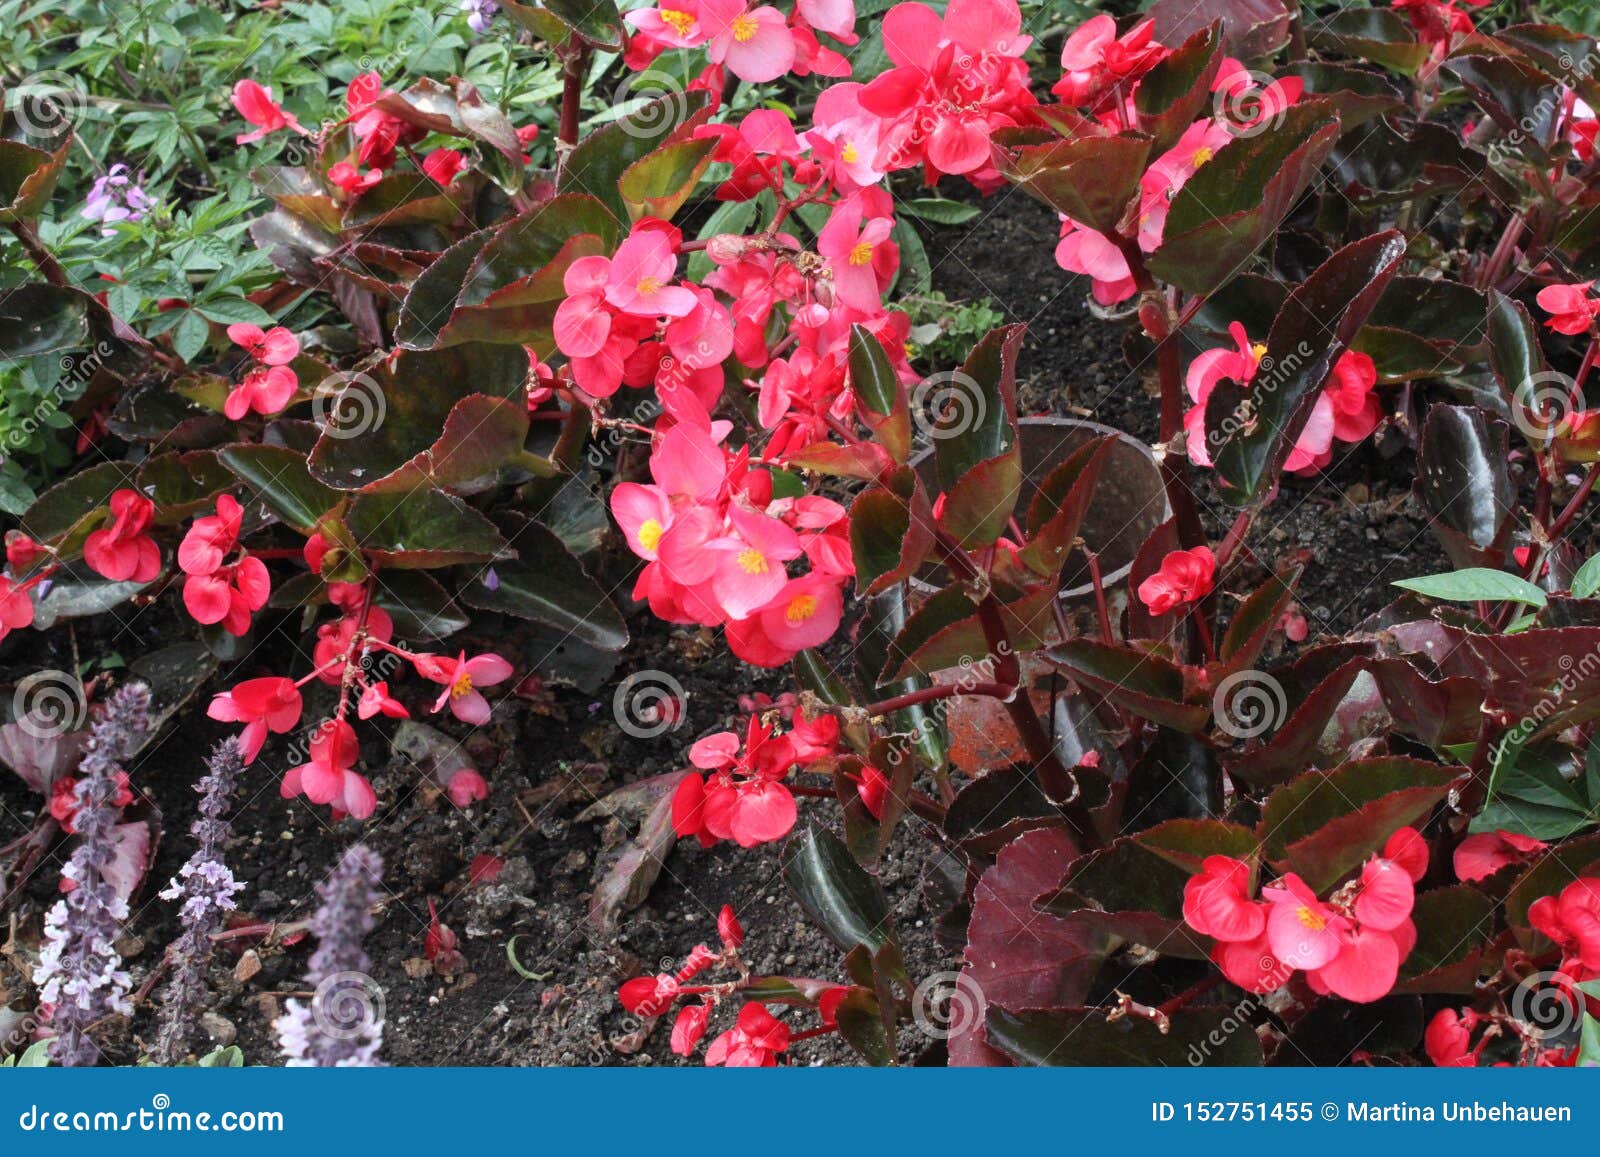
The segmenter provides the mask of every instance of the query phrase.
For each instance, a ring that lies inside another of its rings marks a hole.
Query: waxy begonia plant
[[[619,606],[716,638],[747,667],[792,671],[793,692],[689,737],[654,821],[715,854],[773,845],[792,894],[843,955],[836,975],[762,975],[731,907],[677,969],[622,978],[619,1001],[644,1030],[665,1019],[673,1052],[730,1067],[803,1062],[809,1039],[838,1036],[870,1064],[1385,1063],[1600,1063],[1600,567],[1582,533],[1600,466],[1600,424],[1586,394],[1600,353],[1600,44],[1551,24],[1488,24],[1474,0],[1411,0],[1333,11],[1283,0],[1159,0],[1136,19],[1101,13],[1067,30],[1013,0],[904,1],[860,20],[853,0],[675,0],[637,6],[471,5],[476,31],[546,43],[565,77],[552,161],[531,161],[537,133],[460,78],[392,89],[376,71],[349,80],[341,117],[312,128],[288,94],[244,78],[230,93],[245,150],[286,135],[303,162],[255,171],[268,208],[251,230],[283,276],[260,321],[215,324],[200,356],[136,332],[64,275],[34,225],[70,142],[7,131],[0,213],[42,279],[30,309],[72,310],[120,351],[113,428],[129,459],[86,466],[40,496],[9,537],[0,633],[23,630],[62,588],[94,608],[171,596],[221,665],[298,610],[310,661],[238,664],[207,709],[235,731],[244,766],[297,735],[280,790],[361,822],[382,814],[362,753],[381,721],[425,712],[480,728],[528,665],[526,654],[448,642],[477,614],[522,617],[589,652],[618,653],[630,637]],[[1160,417],[1153,447],[1091,425],[1039,455],[1017,397],[1026,326],[990,331],[958,365],[923,366],[896,288],[916,237],[904,205],[934,188],[977,204],[1021,191],[1055,214],[1041,245],[1117,336]],[[1454,570],[1405,578],[1393,604],[1343,635],[1312,629],[1296,600],[1300,564],[1270,551],[1270,528],[1341,460],[1376,441],[1415,462],[1415,496]],[[892,843],[921,837],[934,846],[924,893],[955,970],[913,974],[880,875]],[[313,976],[355,968],[376,866],[352,852],[325,890]],[[295,1062],[364,1063],[377,1044],[320,1045],[300,1006],[279,1023]],[[645,99],[584,125],[584,91],[611,57]],[[271,315],[302,295],[330,294],[349,341],[292,330]],[[95,220],[140,210],[122,172],[95,196]],[[462,807],[489,790],[470,768],[441,786]],[[626,550],[596,551],[602,505]],[[336,952],[335,906],[357,927]]]

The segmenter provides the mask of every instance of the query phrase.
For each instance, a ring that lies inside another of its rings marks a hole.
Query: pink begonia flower
[[[785,17],[778,9],[768,6],[749,7],[744,0],[699,0],[699,23],[710,38],[709,57],[713,63],[725,65],[733,74],[750,83],[761,83],[774,80],[788,72],[795,59],[795,45]]]
[[[230,98],[234,107],[246,121],[255,127],[254,131],[236,136],[235,144],[251,143],[285,127],[298,132],[305,132],[294,117],[286,112],[273,98],[271,90],[250,79],[243,79],[236,83]]]
[[[490,706],[478,688],[496,685],[513,675],[512,665],[498,654],[488,653],[476,655],[469,659],[463,650],[455,659],[444,656],[429,655],[419,656],[414,664],[419,674],[431,681],[443,684],[444,688],[431,709],[436,713],[448,705],[456,718],[474,725],[486,724],[490,717]]]
[[[368,819],[376,809],[376,795],[367,779],[352,769],[359,756],[359,745],[353,728],[345,720],[330,720],[320,727],[309,745],[309,762],[288,770],[280,789],[281,796],[287,800],[303,793],[312,803],[330,805],[336,815],[348,815],[358,819]]]
[[[303,710],[302,695],[292,680],[282,677],[265,677],[243,681],[227,691],[214,696],[207,710],[208,718],[222,722],[244,723],[245,727],[238,737],[241,756],[245,765],[253,762],[264,744],[268,733],[286,734],[298,725]]]

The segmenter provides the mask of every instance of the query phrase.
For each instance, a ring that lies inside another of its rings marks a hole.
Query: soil
[[[607,938],[586,920],[595,881],[631,833],[615,820],[580,820],[584,808],[614,788],[683,767],[683,751],[694,738],[733,723],[739,693],[788,691],[780,675],[745,669],[708,637],[634,613],[629,621],[636,638],[619,667],[592,693],[556,686],[534,701],[509,696],[466,746],[492,785],[489,800],[461,812],[405,758],[374,768],[377,738],[364,742],[381,809],[368,825],[329,826],[326,809],[278,798],[285,744],[276,740],[249,771],[229,863],[246,885],[241,909],[251,920],[287,922],[303,918],[314,901],[311,886],[353,840],[366,839],[385,859],[386,907],[368,945],[387,1009],[383,1056],[397,1065],[675,1064],[665,1024],[646,1034],[617,1004],[616,987],[628,977],[675,966],[695,943],[715,940],[716,914],[732,903],[747,932],[746,957],[755,971],[837,978],[841,954],[810,925],[779,879],[777,849],[677,844],[644,902]],[[1090,315],[1083,283],[1062,273],[1053,260],[1054,216],[1024,195],[1004,191],[983,203],[983,215],[961,227],[927,230],[934,285],[955,300],[990,296],[1009,318],[1030,325],[1019,385],[1023,412],[1087,416],[1150,440],[1156,435],[1156,402],[1144,374],[1124,360],[1121,328]],[[1342,631],[1390,600],[1389,580],[1447,566],[1409,495],[1410,450],[1386,456],[1368,445],[1335,464],[1332,489],[1291,481],[1250,540],[1265,566],[1294,554],[1309,562],[1302,604],[1315,630]],[[193,704],[140,758],[132,779],[164,813],[165,836],[123,946],[137,985],[149,975],[175,931],[175,906],[154,896],[188,855],[200,759],[224,730]],[[243,940],[218,952],[210,1024],[221,1043],[239,1043],[249,1064],[278,1062],[270,1021],[301,986],[306,944],[244,950]],[[914,978],[957,966],[932,935],[934,919],[919,886],[932,846],[908,821],[882,863],[882,877]],[[669,671],[688,692],[685,721],[657,739],[634,739],[612,724],[612,695],[622,677],[644,671]],[[28,887],[12,957],[0,956],[0,1004],[27,1008],[33,994],[17,971],[36,951],[40,914],[53,898],[58,862],[46,862]],[[451,978],[436,976],[422,958],[430,896],[460,938],[466,971]],[[0,674],[69,664],[61,630],[5,646]],[[26,831],[40,804],[14,778],[0,775],[0,844]],[[149,1003],[130,1022],[104,1025],[107,1059],[129,1064],[154,1034]],[[129,658],[184,636],[180,623],[142,614],[115,644]],[[854,1056],[834,1037],[797,1044],[795,1063],[850,1063]],[[470,864],[485,853],[504,859],[493,883],[472,883]],[[1208,521],[1219,536],[1233,515],[1204,488],[1200,491]],[[908,1030],[900,1043],[908,1059],[929,1043]],[[508,639],[491,635],[476,642],[505,647]]]

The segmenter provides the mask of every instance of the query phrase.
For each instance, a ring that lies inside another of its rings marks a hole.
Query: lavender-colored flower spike
[[[207,761],[207,772],[195,787],[202,795],[198,817],[189,828],[198,846],[161,897],[165,899],[181,899],[180,919],[183,931],[168,950],[174,971],[163,996],[162,1026],[154,1054],[158,1064],[177,1065],[185,1054],[207,996],[206,971],[212,952],[212,936],[222,929],[226,913],[236,908],[233,897],[241,888],[224,861],[224,851],[232,832],[227,813],[243,764],[237,737],[228,737],[217,744]]]
[[[116,690],[92,725],[74,791],[77,808],[74,823],[80,842],[61,874],[76,887],[53,906],[46,918],[46,940],[36,975],[42,1002],[54,1006],[51,1022],[57,1034],[50,1050],[51,1059],[63,1066],[93,1065],[99,1050],[85,1033],[90,1024],[111,1012],[132,1013],[127,995],[132,984],[113,945],[129,910],[104,871],[116,857],[115,829],[121,815],[118,806],[120,764],[136,750],[150,726],[150,691],[144,684],[130,684]]]
[[[374,924],[371,908],[377,899],[382,870],[381,858],[359,843],[347,850],[337,867],[316,890],[323,902],[308,923],[318,942],[306,978],[316,992],[309,1004],[289,999],[285,1013],[273,1024],[290,1067],[379,1066],[384,1012],[384,993],[369,974],[371,963],[361,943]]]

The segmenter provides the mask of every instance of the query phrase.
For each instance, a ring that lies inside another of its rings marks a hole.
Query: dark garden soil
[[[387,1010],[384,1057],[399,1065],[674,1064],[665,1023],[646,1034],[620,1010],[614,993],[620,980],[674,965],[696,942],[714,940],[718,907],[731,902],[747,930],[746,957],[757,972],[838,977],[840,953],[808,924],[778,877],[778,850],[677,845],[644,903],[623,917],[614,936],[597,934],[586,920],[594,884],[632,834],[633,821],[579,819],[585,808],[612,789],[681,767],[689,741],[733,722],[740,693],[788,690],[781,676],[742,667],[714,640],[634,614],[635,639],[618,669],[590,693],[558,685],[542,700],[508,697],[465,747],[491,782],[491,798],[465,812],[457,810],[403,757],[379,768],[376,736],[363,743],[381,805],[372,823],[329,828],[325,809],[278,798],[285,743],[277,739],[250,772],[230,864],[246,883],[241,912],[257,921],[293,921],[308,914],[312,885],[355,838],[367,839],[384,858],[390,898],[369,944]],[[1010,319],[1029,323],[1020,391],[1023,412],[1089,417],[1148,439],[1155,437],[1156,404],[1147,381],[1123,359],[1120,328],[1090,316],[1082,285],[1066,277],[1052,260],[1053,215],[1021,194],[1003,192],[984,204],[984,216],[958,228],[933,230],[928,247],[936,287],[955,299],[991,296]],[[1314,632],[1344,630],[1391,599],[1389,580],[1446,568],[1409,494],[1413,458],[1398,437],[1396,454],[1365,446],[1335,465],[1333,498],[1291,481],[1250,540],[1265,566],[1297,556],[1309,564],[1301,600]],[[187,856],[200,758],[224,730],[202,714],[211,686],[141,755],[133,780],[164,813],[165,837],[123,945],[137,984],[156,966],[175,929],[173,905],[153,897]],[[246,954],[243,939],[219,952],[210,1025],[221,1043],[239,1043],[251,1064],[277,1063],[270,1021],[301,984],[307,946],[261,946]],[[918,887],[933,846],[906,823],[881,868],[914,978],[957,965],[931,934],[934,918]],[[612,722],[613,689],[630,671],[669,671],[689,693],[684,726],[651,740],[632,739]],[[35,958],[41,914],[52,898],[58,864],[46,864],[31,883],[0,966],[0,1004],[26,1009],[34,997],[20,971]],[[0,655],[0,674],[10,680],[40,667],[69,665],[64,630],[11,642]],[[430,896],[461,940],[465,972],[443,979],[422,958]],[[149,610],[111,644],[127,659],[185,636],[182,624]],[[147,1002],[131,1023],[104,1026],[108,1060],[130,1063],[152,1037],[153,1015]],[[0,844],[30,824],[40,802],[8,775],[0,778]],[[852,1055],[826,1036],[795,1047],[795,1063],[847,1063]],[[505,866],[493,883],[472,883],[470,865],[485,854],[501,856]],[[459,645],[496,645],[510,654],[518,644],[484,627]],[[1204,488],[1202,502],[1218,535],[1233,516]],[[908,1059],[929,1044],[909,1030],[900,1043]],[[83,628],[78,645],[87,656],[98,643]],[[426,707],[418,689],[407,686],[415,713]],[[522,975],[507,958],[512,941]]]

